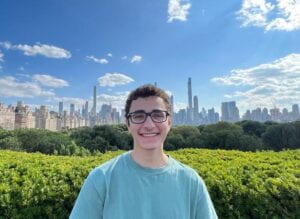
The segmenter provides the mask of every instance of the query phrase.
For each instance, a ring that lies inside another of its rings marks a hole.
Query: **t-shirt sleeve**
[[[198,181],[199,195],[197,200],[196,219],[204,218],[207,219],[217,219],[218,217],[215,210],[209,194],[207,190],[206,186],[203,180],[198,175]]]
[[[84,183],[81,189],[76,201],[69,218],[72,219],[102,219],[104,202],[106,189],[105,188],[105,179],[103,174],[101,170],[96,168],[89,174]]]

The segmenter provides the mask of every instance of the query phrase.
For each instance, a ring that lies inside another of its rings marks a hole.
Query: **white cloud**
[[[1,46],[6,49],[10,49],[23,51],[24,55],[31,56],[41,55],[50,58],[71,58],[71,53],[68,51],[64,49],[51,45],[37,43],[36,45],[31,46],[26,44],[22,45],[21,44],[17,45],[13,45],[9,42],[0,42],[0,46]]]
[[[104,64],[108,64],[109,63],[107,59],[104,58],[100,59],[93,56],[87,56],[86,58],[91,60],[97,63]]]
[[[187,11],[190,9],[191,5],[188,1],[186,4],[182,4],[182,0],[169,0],[168,7],[168,22],[172,22],[174,20],[185,21],[187,20],[187,16],[189,12]]]
[[[120,59],[125,60],[127,59],[127,56],[124,56]]]
[[[55,96],[57,97],[53,97],[48,100],[49,102],[53,102],[58,105],[59,102],[62,101],[64,105],[64,110],[69,110],[70,104],[75,104],[77,109],[81,109],[82,105],[84,105],[86,101],[86,100],[81,98],[67,97],[59,97]]]
[[[174,112],[177,112],[181,109],[186,109],[187,108],[187,104],[186,103],[178,102],[174,102]]]
[[[107,73],[103,76],[98,78],[100,85],[101,86],[105,87],[106,86],[110,87],[114,87],[118,85],[122,85],[130,83],[134,81],[133,79],[128,76],[125,75],[120,73]]]
[[[68,82],[64,80],[56,78],[50,75],[40,74],[35,74],[32,79],[40,83],[44,86],[53,87],[55,88],[69,86]]]
[[[228,98],[240,98],[239,105],[240,106],[249,108],[249,106],[263,106],[272,107],[275,103],[281,106],[291,105],[293,103],[300,103],[300,54],[290,54],[286,56],[269,63],[262,64],[248,69],[233,69],[230,74],[226,76],[212,78],[212,82],[223,85],[235,86],[237,90],[233,93],[225,95]]]
[[[168,95],[170,98],[172,96],[172,92],[168,90],[164,90]]]
[[[112,53],[108,53],[107,55],[108,57],[112,57]]]
[[[4,55],[1,51],[0,49],[0,63],[5,61],[4,60],[4,58],[3,60]],[[0,71],[2,71],[2,67],[3,68],[1,64],[0,65]]]
[[[300,0],[276,0],[276,2],[268,0],[244,0],[241,9],[237,12],[238,18],[242,23],[242,27],[251,26],[263,27],[267,31],[274,30],[278,30],[291,31],[296,30],[300,28]]]
[[[134,55],[131,59],[132,60],[129,62],[134,63],[136,62],[137,63],[142,61],[142,56],[138,55]]]
[[[128,91],[124,91],[126,92],[118,92],[113,95],[103,94],[102,94],[98,96],[97,97],[98,104],[97,105],[98,109],[100,110],[101,105],[104,104],[110,104],[113,106],[111,107],[117,108],[120,112],[120,110],[125,108],[125,103],[128,96],[130,92]]]
[[[4,58],[3,60],[4,55],[1,51],[0,49],[0,62],[4,62]]]
[[[0,42],[0,46],[1,46],[6,49],[10,49],[12,46],[10,42],[6,41],[4,42]]]
[[[9,97],[24,97],[31,98],[39,96],[48,97],[54,96],[55,94],[51,91],[43,90],[39,85],[34,82],[18,82],[16,78],[9,76],[3,76],[5,77],[0,77],[0,96]]]

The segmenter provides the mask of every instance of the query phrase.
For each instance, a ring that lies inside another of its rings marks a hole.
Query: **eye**
[[[145,114],[143,113],[134,113],[133,115],[132,113],[132,118],[135,120],[143,120],[145,116]]]
[[[164,118],[165,117],[165,113],[163,112],[158,111],[156,112],[152,112],[151,117],[155,120],[160,120]]]

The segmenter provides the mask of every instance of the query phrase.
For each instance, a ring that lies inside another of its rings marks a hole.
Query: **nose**
[[[155,127],[155,125],[150,116],[148,115],[144,123],[143,124],[144,127],[150,128]]]

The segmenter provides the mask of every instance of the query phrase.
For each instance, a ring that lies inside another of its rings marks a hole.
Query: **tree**
[[[263,134],[262,138],[265,145],[268,149],[272,149],[276,151],[283,150],[281,149],[288,148],[295,148],[299,147],[299,139],[297,139],[297,131],[296,127],[292,124],[288,123],[283,123],[285,124],[280,124],[269,126],[264,134]]]
[[[257,121],[244,120],[235,124],[242,126],[244,133],[248,134],[249,135],[254,135],[260,138],[262,135],[266,130],[266,125]]]

